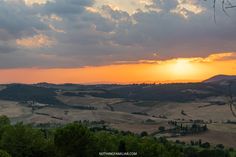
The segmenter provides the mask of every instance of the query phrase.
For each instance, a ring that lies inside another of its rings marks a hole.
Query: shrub
[[[0,157],[11,157],[11,155],[6,152],[7,151],[1,150],[0,151]]]
[[[210,143],[208,142],[204,142],[206,143],[202,143],[200,146],[203,148],[210,148]]]
[[[148,133],[146,131],[143,131],[143,133],[142,131],[140,135],[141,137],[148,136]]]
[[[164,126],[160,126],[159,129],[160,133],[161,132],[165,131],[165,127]]]

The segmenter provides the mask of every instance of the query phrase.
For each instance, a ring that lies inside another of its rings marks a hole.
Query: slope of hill
[[[60,105],[64,104],[55,98],[57,94],[56,95],[55,89],[49,88],[37,87],[32,85],[16,84],[11,84],[9,85],[8,85],[3,89],[0,92],[0,99],[5,100],[16,101],[20,102],[25,101],[34,101],[45,104],[55,105]]]
[[[226,140],[230,138],[235,139],[236,133],[235,117],[231,113],[230,109],[227,104],[228,102],[228,85],[218,81],[214,82],[184,83],[160,84],[142,84],[120,85],[113,84],[107,85],[90,85],[68,84],[56,84],[42,83],[29,85],[19,84],[0,85],[0,115],[8,115],[14,123],[23,121],[24,123],[37,124],[63,124],[75,121],[86,121],[97,122],[101,121],[109,127],[124,131],[130,131],[136,133],[140,133],[144,131],[150,134],[158,132],[158,127],[165,127],[167,130],[174,127],[167,122],[173,121],[177,121],[183,125],[187,123],[191,124],[195,120],[201,123],[207,124],[209,131],[203,134],[184,136],[178,136],[178,140],[188,142],[195,140],[201,139],[205,142],[209,142],[214,145],[221,143],[228,147],[232,147],[236,148],[236,142],[232,140]],[[236,96],[236,83],[232,83],[232,94]],[[167,132],[156,136],[166,136],[171,139],[171,135]],[[28,105],[28,101],[36,103],[32,105]],[[47,104],[45,106],[40,104]]]
[[[202,82],[207,83],[218,83],[223,81],[227,81],[225,82],[235,80],[236,82],[236,75],[217,75],[215,76],[214,76]]]
[[[57,94],[69,97],[85,97],[89,96],[101,98],[110,99],[115,98],[124,99],[128,101],[149,101],[172,102],[188,102],[200,99],[205,99],[209,97],[220,96],[227,96],[228,87],[221,84],[217,82],[213,84],[209,82],[220,80],[217,76],[216,79],[211,79],[203,83],[188,83],[166,84],[155,84],[157,85],[149,84],[120,85],[72,85],[74,84],[66,85],[54,85],[50,84],[44,85],[38,85],[40,84],[33,85],[13,84],[5,86],[5,88],[0,91],[0,99],[4,100],[21,101],[35,101],[46,104],[62,105],[62,103],[55,98],[59,95]],[[232,90],[233,94],[236,94],[236,84],[233,84]]]

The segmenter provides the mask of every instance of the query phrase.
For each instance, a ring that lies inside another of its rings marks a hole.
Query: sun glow
[[[178,58],[163,60],[141,60],[137,62],[121,62],[118,64],[99,66],[90,67],[70,68],[63,68],[59,69],[51,68],[31,68],[21,69],[17,68],[13,69],[0,69],[1,76],[0,81],[2,83],[35,83],[39,82],[60,83],[83,83],[87,84],[102,83],[120,83],[124,84],[133,83],[144,83],[142,82],[151,83],[155,82],[158,83],[165,83],[188,82],[196,82],[201,81],[218,74],[232,75],[236,75],[236,64],[235,53],[222,53],[220,54],[213,54],[209,56],[204,58],[200,57],[190,58]]]
[[[174,62],[173,67],[172,69],[174,74],[181,75],[185,75],[190,73],[193,69],[193,67],[189,61],[185,59],[177,59],[175,63]]]

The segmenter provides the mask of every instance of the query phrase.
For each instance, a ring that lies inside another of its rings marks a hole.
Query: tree
[[[221,6],[223,11],[226,12],[226,9],[235,8],[236,8],[236,5],[233,4],[231,0],[217,0],[213,0],[214,4],[213,5],[214,9],[216,7],[216,3],[219,1],[221,2]],[[206,1],[208,0],[204,0]]]
[[[202,140],[200,138],[198,142],[199,144],[200,146],[202,144]]]
[[[95,152],[97,156],[97,154],[99,153],[94,151],[95,145],[93,136],[89,130],[85,127],[79,124],[75,123],[73,124],[69,124],[63,128],[60,128],[56,130],[54,141],[56,147],[58,152],[60,152],[60,155],[58,156],[67,157],[83,157],[94,156]]]
[[[192,139],[190,142],[192,146],[195,145],[194,141]]]
[[[3,134],[5,129],[6,129],[7,126],[10,126],[10,121],[8,117],[4,115],[2,116],[0,116],[0,140],[2,136],[2,134]]]
[[[160,133],[161,132],[165,131],[165,127],[164,126],[160,126],[159,129]]]
[[[217,144],[216,147],[220,149],[224,149],[224,145],[222,144]]]
[[[43,136],[42,132],[36,129],[34,129],[30,126],[20,123],[13,126],[10,126],[6,128],[3,134],[1,141],[1,147],[15,157],[39,157],[43,156],[45,157],[50,156],[46,150],[47,145],[46,141]]]
[[[229,104],[230,110],[233,116],[236,117],[236,116],[235,108],[236,110],[235,106],[234,102],[235,104],[234,100],[235,102],[232,90],[232,87],[234,82],[232,81],[230,81],[228,86],[229,90]]]
[[[141,132],[140,136],[143,137],[148,136],[148,133],[146,131],[142,131],[144,132]]]
[[[111,135],[111,134],[104,131],[100,131],[102,132],[96,132],[95,135],[96,145],[98,148],[99,152],[116,152],[118,150],[117,147],[119,143],[119,139],[118,139],[117,135]]]
[[[197,157],[198,156],[197,153],[198,150],[196,148],[192,147],[188,147],[184,149],[184,153],[185,155],[183,156],[188,157]]]
[[[0,127],[8,125],[10,125],[10,121],[8,117],[4,115],[0,116]]]
[[[229,157],[229,152],[219,149],[215,149],[211,150],[209,149],[205,149],[201,151],[200,150],[199,155],[201,157]]]
[[[6,152],[7,151],[1,150],[0,151],[0,157],[11,157],[11,155]]]
[[[126,152],[126,145],[125,141],[121,140],[119,144],[119,146],[118,151],[123,153]]]
[[[203,148],[210,148],[210,143],[208,142],[204,142],[206,143],[202,143],[200,146]]]
[[[213,2],[214,16],[214,20],[216,24],[216,6],[217,2],[221,2],[221,7],[224,13],[228,16],[229,16],[227,10],[232,8],[236,8],[236,4],[233,4],[231,0],[212,0]],[[205,0],[203,1],[207,1],[209,0]]]

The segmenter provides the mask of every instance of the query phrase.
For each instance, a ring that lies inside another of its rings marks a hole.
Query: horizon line
[[[126,82],[128,83],[120,82],[111,82],[107,81],[97,82],[77,82],[79,83],[73,82],[65,82],[61,83],[51,82],[44,81],[31,83],[23,82],[12,82],[4,83],[0,83],[0,85],[4,85],[17,84],[34,85],[39,84],[46,84],[63,85],[67,84],[80,85],[125,85],[142,84],[169,84],[188,83],[200,83],[204,81],[205,80],[182,80],[170,81],[166,80],[168,81],[148,81],[132,82]]]

